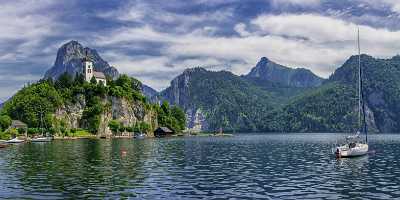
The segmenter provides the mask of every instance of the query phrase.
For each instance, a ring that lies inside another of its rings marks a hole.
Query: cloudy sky
[[[156,89],[160,90],[166,87],[171,79],[189,67],[202,66],[212,70],[229,70],[238,75],[247,73],[261,57],[265,56],[274,61],[292,67],[306,67],[322,77],[327,77],[351,55],[356,53],[355,35],[356,27],[360,27],[363,52],[379,58],[387,58],[398,54],[400,50],[400,1],[396,0],[162,0],[140,0],[126,1],[106,0],[88,1],[74,0],[65,1],[51,0],[0,0],[0,102],[8,98],[26,83],[36,81],[42,77],[45,71],[53,65],[57,50],[62,44],[71,40],[77,40],[85,46],[97,49],[102,57],[121,72],[134,76]]]

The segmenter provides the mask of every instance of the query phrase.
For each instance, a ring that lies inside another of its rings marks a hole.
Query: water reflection
[[[376,150],[377,154],[351,159],[337,159],[331,154],[330,146],[342,135],[330,134],[268,134],[266,135],[239,135],[232,138],[174,138],[139,140],[116,139],[112,140],[93,140],[55,141],[51,143],[18,145],[0,151],[0,198],[45,198],[52,199],[63,198],[114,199],[124,197],[134,199],[195,199],[200,198],[213,199],[255,199],[259,198],[282,199],[355,199],[359,198],[368,199],[372,198],[387,199],[395,198],[400,196],[398,184],[400,175],[398,163],[400,152],[400,135],[386,135],[372,136],[371,148]]]

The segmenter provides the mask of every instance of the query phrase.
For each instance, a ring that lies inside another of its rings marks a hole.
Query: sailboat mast
[[[360,42],[360,34],[359,29],[358,27],[357,34],[357,38],[358,56],[358,90],[358,119],[359,129],[362,129],[362,125],[361,110],[362,109],[361,106],[362,95],[361,94],[361,59]]]
[[[359,107],[361,104],[362,114],[362,122],[360,117],[360,119],[362,126],[361,126],[363,130],[362,130],[365,134],[365,141],[367,144],[368,140],[368,137],[366,121],[365,103],[364,98],[364,94],[362,90],[363,86],[362,75],[361,61],[360,42],[360,38],[359,27],[358,29],[358,56],[359,74]],[[361,112],[359,112],[359,115],[361,115]]]

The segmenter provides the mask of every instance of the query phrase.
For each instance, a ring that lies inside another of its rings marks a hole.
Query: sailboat
[[[39,137],[33,138],[29,141],[34,142],[48,142],[52,141],[53,138],[52,137],[44,136],[43,129],[43,121],[42,112],[41,114],[41,136]]]
[[[358,119],[359,129],[363,133],[365,134],[365,140],[362,139],[360,135],[360,131],[357,131],[354,135],[346,137],[346,142],[342,145],[337,147],[334,153],[338,158],[343,157],[353,157],[367,155],[369,147],[368,144],[368,138],[366,122],[365,113],[365,104],[363,100],[363,87],[362,74],[361,61],[359,28],[357,33],[358,55],[358,98]]]
[[[22,143],[26,141],[22,140],[21,140],[16,137],[10,140],[7,140],[6,143],[11,143],[15,144],[18,143]]]

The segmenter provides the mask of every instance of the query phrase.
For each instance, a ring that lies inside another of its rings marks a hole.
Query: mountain
[[[363,71],[363,87],[365,103],[370,110],[371,114],[374,119],[373,121],[377,129],[381,132],[400,132],[400,56],[396,56],[390,59],[377,59],[367,55],[361,55],[361,64]],[[350,85],[354,88],[357,88],[358,64],[358,56],[352,56],[341,68],[337,69],[333,75],[329,79],[330,82],[337,82],[343,84]]]
[[[56,60],[54,64],[45,74],[45,78],[50,78],[57,79],[61,75],[66,72],[74,77],[76,73],[81,73],[83,70],[82,60],[86,54],[92,59],[94,63],[94,67],[96,71],[102,72],[106,75],[114,78],[118,77],[119,73],[117,69],[111,66],[105,61],[99,55],[96,50],[87,47],[83,47],[81,44],[76,41],[71,41],[59,47],[57,54]]]
[[[300,70],[292,70],[273,63],[264,58],[259,62],[263,63],[270,62],[267,67],[271,73],[276,75],[264,78],[260,76],[264,64],[260,64],[248,75],[239,77],[227,71],[217,72],[208,71],[202,68],[196,68],[187,70],[172,81],[170,87],[160,93],[161,98],[167,99],[171,104],[180,105],[185,111],[188,118],[188,127],[197,130],[214,130],[220,127],[227,129],[239,131],[294,132],[352,132],[357,130],[358,102],[357,98],[358,84],[358,56],[352,56],[326,80],[317,77],[314,81],[305,81],[298,85],[301,81],[290,82],[285,85],[278,74],[292,74],[291,77],[300,77],[292,75]],[[361,55],[361,65],[363,70],[364,94],[366,113],[366,120],[369,130],[375,132],[400,132],[400,56],[396,56],[390,59],[380,59],[365,55]],[[263,79],[262,85],[250,76],[258,76],[258,80]],[[286,91],[288,95],[284,97],[279,96]]]
[[[241,77],[226,71],[218,71],[220,72],[208,71],[203,68],[194,68],[186,70],[180,75],[171,81],[171,86],[160,93],[160,99],[166,99],[171,104],[178,105],[184,109],[187,117],[187,127],[197,131],[204,130],[214,131],[220,128],[231,131],[259,131],[258,128],[262,122],[260,118],[262,114],[272,110],[276,103],[269,93],[252,84]]]
[[[149,86],[144,84],[142,84],[142,86],[141,90],[144,96],[152,102],[157,102],[156,99],[157,94],[158,96],[158,91],[157,91]]]
[[[300,132],[344,132],[357,131],[357,126],[358,98],[357,94],[358,88],[358,56],[352,56],[339,68],[330,77],[321,87],[293,99],[286,105],[281,108],[276,110],[265,117],[265,126],[262,130],[271,131]],[[396,56],[390,59],[379,59],[366,55],[361,55],[361,66],[363,70],[363,90],[366,112],[366,119],[368,130],[376,132],[400,132],[400,57]]]
[[[317,76],[308,69],[300,68],[293,69],[276,63],[272,61],[265,57],[263,57],[251,71],[246,75],[244,77],[251,80],[256,80],[256,82],[267,82],[267,84],[274,84],[279,85],[283,87],[290,87],[303,88],[316,87],[322,85],[323,79]]]

